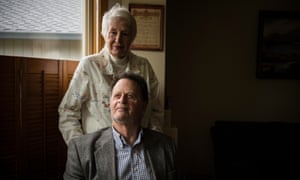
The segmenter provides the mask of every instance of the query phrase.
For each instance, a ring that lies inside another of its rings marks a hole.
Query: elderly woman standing
[[[144,118],[142,122],[142,126],[158,131],[162,131],[163,119],[163,110],[159,101],[159,82],[149,62],[146,58],[137,55],[130,51],[130,47],[136,35],[137,31],[136,22],[134,18],[127,9],[117,4],[104,14],[102,24],[102,35],[105,41],[105,46],[99,53],[84,57],[81,59],[67,90],[58,108],[59,114],[59,128],[67,145],[72,138],[81,136],[83,134],[94,132],[99,129],[111,126],[112,122],[110,117],[109,100],[111,94],[110,87],[112,81],[115,75],[124,72],[132,72],[140,75],[146,80],[149,90],[149,96],[150,100]]]

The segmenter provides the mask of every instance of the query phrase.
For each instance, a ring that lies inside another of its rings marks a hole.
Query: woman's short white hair
[[[102,28],[101,33],[103,37],[107,37],[106,36],[108,32],[108,29],[111,22],[114,18],[120,18],[124,19],[128,23],[130,30],[130,31],[132,38],[132,42],[136,36],[137,30],[136,20],[135,19],[128,10],[127,8],[120,6],[119,2],[118,4],[117,2],[112,8],[103,15],[102,24]]]

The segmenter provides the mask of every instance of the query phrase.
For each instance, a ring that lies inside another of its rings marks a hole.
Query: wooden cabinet
[[[0,64],[1,94],[0,137],[0,164],[1,168],[0,179],[62,179],[66,157],[66,147],[58,129],[58,106],[79,61],[64,61],[43,59],[0,56]]]
[[[1,91],[1,100],[0,107],[1,111],[0,116],[0,152],[0,167],[1,171],[0,175],[1,179],[16,179],[17,174],[18,156],[19,151],[18,150],[20,118],[20,114],[18,108],[18,104],[20,104],[20,95],[18,92],[18,84],[19,82],[17,70],[17,63],[9,58],[3,57],[0,62],[0,77],[1,81],[0,85]]]

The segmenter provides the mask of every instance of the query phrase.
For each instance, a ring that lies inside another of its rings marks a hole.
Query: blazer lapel
[[[102,179],[107,180],[112,180],[116,179],[116,175],[115,158],[115,153],[113,139],[111,129],[109,128],[111,130],[105,131],[104,130],[103,135],[96,143],[95,157],[96,167],[98,174],[100,180]]]

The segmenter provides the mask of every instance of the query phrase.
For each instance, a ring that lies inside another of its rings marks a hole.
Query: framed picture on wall
[[[259,25],[258,40],[257,63],[256,74],[257,78],[300,78],[300,12],[288,11],[259,11]]]
[[[129,4],[129,9],[131,13],[135,18],[137,23],[137,35],[133,43],[131,48],[137,50],[145,50],[162,51],[163,49],[163,38],[164,30],[163,32],[164,18],[164,7],[163,5],[159,5],[137,4]]]

